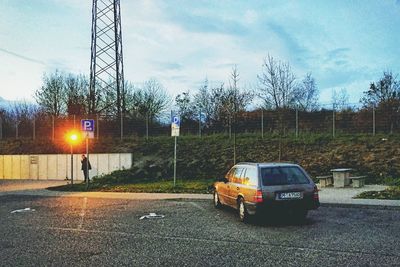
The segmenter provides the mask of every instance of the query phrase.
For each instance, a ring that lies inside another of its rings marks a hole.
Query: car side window
[[[243,170],[243,168],[235,168],[235,170],[233,174],[232,181],[230,182],[237,183],[241,183],[241,174]]]
[[[246,185],[255,186],[259,185],[258,184],[257,169],[252,167],[248,167],[250,168],[246,168],[246,171],[243,179],[243,183]]]
[[[229,179],[228,180],[228,181],[232,181],[232,178],[236,168],[233,168],[226,174],[225,178]]]

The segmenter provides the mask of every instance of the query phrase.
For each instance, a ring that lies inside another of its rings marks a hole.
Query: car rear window
[[[309,184],[310,182],[301,169],[297,167],[293,166],[287,167],[273,167],[261,168],[262,182],[264,186],[280,185],[301,184]]]

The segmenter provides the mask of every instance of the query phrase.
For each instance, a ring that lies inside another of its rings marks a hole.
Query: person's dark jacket
[[[85,170],[87,171],[87,160],[88,162],[87,158],[83,158],[85,159],[81,160],[82,165],[81,170]],[[88,169],[91,170],[91,165],[89,160],[88,165],[89,168]]]

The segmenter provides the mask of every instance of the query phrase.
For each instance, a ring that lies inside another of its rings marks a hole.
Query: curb
[[[376,205],[372,204],[362,204],[344,203],[320,203],[321,205],[321,207],[326,207],[345,208],[352,208],[367,209],[371,209],[390,210],[400,210],[400,206],[381,205],[381,204]]]

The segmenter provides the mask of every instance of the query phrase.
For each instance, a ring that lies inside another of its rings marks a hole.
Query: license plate
[[[280,199],[301,199],[302,197],[302,196],[301,192],[287,192],[283,193],[280,193],[279,196]]]

